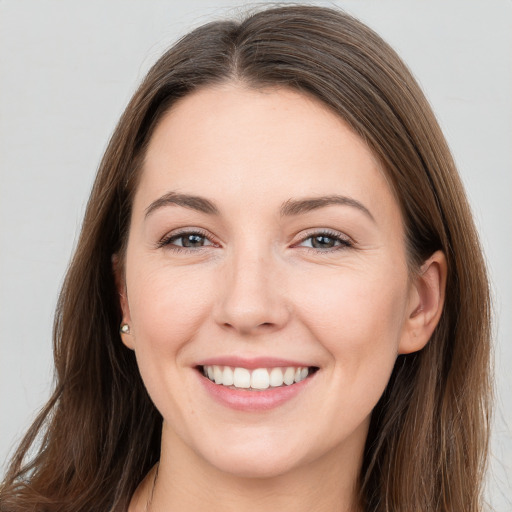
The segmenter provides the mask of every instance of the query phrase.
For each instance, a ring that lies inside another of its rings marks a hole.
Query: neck
[[[200,510],[207,506],[210,512],[233,512],[237,511],[254,512],[264,510],[278,510],[282,512],[334,512],[357,512],[361,510],[357,498],[357,484],[364,443],[356,443],[356,453],[352,445],[349,450],[335,449],[318,459],[303,464],[283,474],[262,478],[249,478],[222,471],[198,456],[171,431],[164,424],[161,457],[156,480],[154,468],[139,488],[130,507],[130,512],[165,512],[173,510],[184,512]]]

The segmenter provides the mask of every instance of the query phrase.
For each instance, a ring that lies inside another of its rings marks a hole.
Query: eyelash
[[[157,243],[157,248],[166,248],[176,252],[196,252],[205,246],[201,246],[198,248],[192,248],[181,246],[177,246],[172,244],[173,241],[190,236],[196,236],[207,239],[211,244],[213,246],[217,245],[206,232],[198,229],[192,230],[184,230],[177,233],[172,233],[166,236]]]
[[[294,247],[298,247],[308,240],[323,237],[332,240],[339,245],[325,249],[310,247],[301,247],[304,249],[317,253],[329,253],[355,246],[352,240],[338,232],[327,230],[322,230],[310,233],[301,239],[298,243],[294,244]],[[182,238],[193,236],[197,236],[205,239],[209,241],[211,245],[207,245],[206,247],[218,245],[205,231],[197,230],[186,230],[170,234],[161,239],[157,244],[157,248],[166,248],[176,252],[196,252],[206,246],[200,246],[196,248],[173,245],[173,242]]]
[[[293,246],[298,246],[308,240],[312,240],[316,238],[328,238],[339,244],[334,247],[321,249],[312,247],[303,247],[304,249],[318,253],[330,253],[341,250],[353,247],[354,245],[353,241],[345,235],[335,231],[327,230],[322,230],[309,233],[299,241],[299,243]]]

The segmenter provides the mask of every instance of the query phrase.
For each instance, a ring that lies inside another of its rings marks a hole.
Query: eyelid
[[[163,236],[156,244],[156,248],[168,248],[180,252],[186,251],[197,252],[208,247],[220,247],[220,243],[212,234],[201,228],[191,227],[186,227],[172,231]],[[311,250],[315,252],[322,252],[326,253],[354,246],[356,242],[349,236],[339,231],[328,228],[313,228],[302,233],[298,241],[292,244],[292,247],[298,247],[307,240],[315,236],[323,236],[334,239],[341,242],[339,245],[331,248],[322,249],[310,247],[302,247],[302,249]],[[187,247],[170,244],[174,240],[187,235],[197,235],[204,238],[210,242],[210,245],[195,247]]]
[[[301,234],[300,238],[297,242],[293,244],[293,247],[300,247],[300,244],[311,238],[315,236],[324,236],[335,239],[341,242],[339,246],[332,248],[324,249],[324,250],[315,248],[307,247],[302,248],[307,249],[317,252],[327,252],[354,246],[356,242],[349,236],[339,231],[328,228],[318,228],[309,230]]]
[[[177,251],[191,251],[196,252],[207,247],[219,247],[220,244],[215,237],[205,230],[201,228],[191,227],[187,227],[185,228],[180,228],[170,232],[163,236],[156,244],[156,248],[168,248]],[[203,237],[209,241],[211,245],[196,247],[172,246],[171,241],[187,235],[197,235]]]

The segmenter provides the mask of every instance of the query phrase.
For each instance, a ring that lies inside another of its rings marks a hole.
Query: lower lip
[[[291,385],[272,388],[262,391],[252,391],[240,389],[232,389],[228,387],[214,383],[198,372],[198,375],[206,391],[218,402],[232,409],[243,411],[263,411],[272,409],[277,407],[292,399],[304,390],[315,376],[314,374],[299,382]]]

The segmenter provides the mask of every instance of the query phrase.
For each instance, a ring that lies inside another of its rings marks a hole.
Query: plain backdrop
[[[236,15],[248,5],[242,1],[176,0],[0,0],[0,475],[7,457],[49,395],[52,381],[51,333],[54,307],[66,267],[76,241],[87,197],[99,162],[118,117],[146,71],[164,49],[190,29],[212,19]],[[485,248],[493,284],[495,307],[497,405],[494,424],[488,498],[497,511],[512,510],[512,371],[512,19],[512,1],[426,0],[351,0],[316,4],[338,5],[368,24],[391,43],[412,69],[431,102],[452,149],[469,196]]]

